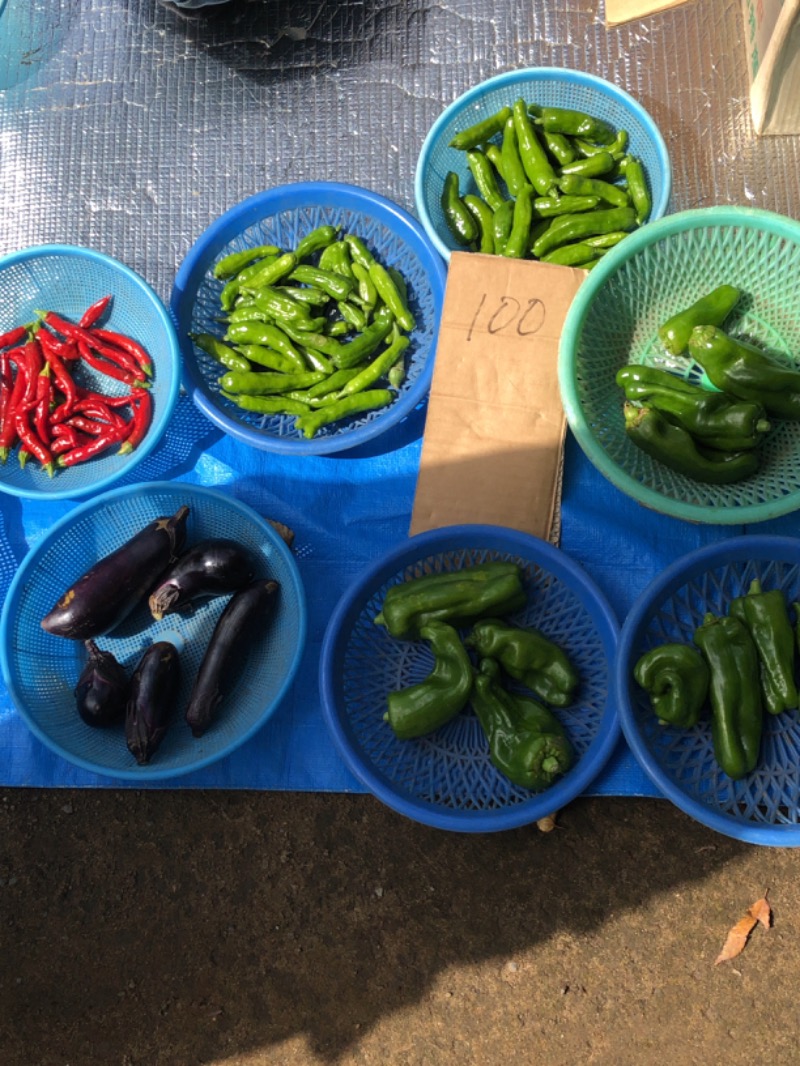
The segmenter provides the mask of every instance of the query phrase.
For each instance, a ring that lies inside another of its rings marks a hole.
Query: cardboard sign
[[[800,0],[743,0],[743,12],[748,72],[751,85],[750,92],[751,112],[756,133],[766,135],[786,135],[800,132]]]
[[[538,262],[456,251],[451,255],[410,530],[411,534],[452,524],[483,523],[503,525],[557,542],[565,420],[557,379],[558,346],[566,313],[585,274],[583,270]]]
[[[605,7],[605,21],[607,26],[615,25],[647,16],[665,10],[679,6],[687,0],[606,0]]]

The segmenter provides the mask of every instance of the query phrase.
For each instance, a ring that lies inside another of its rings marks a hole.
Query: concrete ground
[[[423,1066],[518,1063],[551,1065],[797,1064],[800,964],[800,852],[738,844],[695,823],[664,800],[580,799],[560,813],[557,830],[544,834],[533,828],[486,836],[451,835],[413,824],[367,796],[254,793],[0,790],[0,1066]],[[771,930],[758,927],[738,959],[714,966],[730,926],[768,889],[774,920]]]

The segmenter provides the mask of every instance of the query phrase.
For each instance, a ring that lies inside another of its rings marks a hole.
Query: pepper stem
[[[548,756],[542,762],[541,767],[543,771],[549,774],[559,772],[560,766],[558,759],[554,756]]]

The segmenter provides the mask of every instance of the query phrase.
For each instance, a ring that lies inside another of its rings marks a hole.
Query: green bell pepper
[[[755,644],[759,656],[762,693],[766,710],[773,715],[798,707],[798,691],[795,679],[795,640],[786,600],[782,591],[778,589],[763,591],[759,579],[753,579],[746,595],[735,598],[730,605],[729,612],[746,626]]]
[[[518,627],[493,618],[477,622],[464,642],[481,657],[497,660],[509,676],[530,688],[538,697],[555,706],[566,707],[572,702],[579,680],[578,674],[565,652],[542,633],[531,627]]]
[[[676,356],[685,354],[692,331],[697,326],[709,326],[720,327],[736,305],[741,294],[739,289],[729,285],[722,285],[703,296],[690,306],[673,315],[658,328],[658,336],[667,351]]]
[[[634,667],[634,679],[648,694],[651,706],[660,723],[686,728],[694,727],[700,719],[708,694],[710,677],[708,665],[699,651],[690,645],[673,642],[668,642],[654,647],[640,656]]]

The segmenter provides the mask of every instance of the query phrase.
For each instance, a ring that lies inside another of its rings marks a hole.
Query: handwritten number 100
[[[485,328],[491,336],[506,331],[511,331],[522,337],[530,336],[540,331],[545,319],[545,305],[539,298],[529,299],[525,305],[513,297],[503,296],[497,306],[489,315]],[[486,294],[482,294],[467,335],[467,341],[471,340],[486,302]]]

